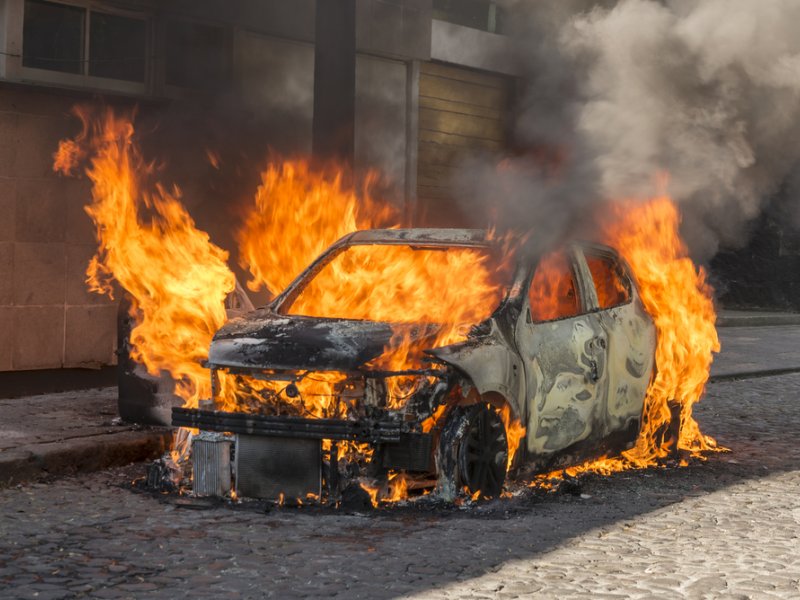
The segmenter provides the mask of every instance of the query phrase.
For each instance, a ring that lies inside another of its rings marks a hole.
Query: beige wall
[[[0,86],[0,371],[68,367],[94,367],[115,362],[116,328],[116,305],[106,298],[87,292],[85,284],[85,268],[95,249],[92,226],[83,208],[90,196],[88,181],[59,177],[52,172],[51,161],[59,139],[75,133],[76,122],[67,112],[76,99],[43,92]]]

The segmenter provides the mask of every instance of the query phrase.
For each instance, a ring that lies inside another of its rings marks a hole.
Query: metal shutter
[[[453,197],[452,182],[462,161],[475,153],[498,152],[505,146],[506,117],[509,101],[510,78],[437,63],[423,63],[420,68],[419,93],[419,138],[417,184],[417,220],[418,224],[442,226],[485,225],[486,215],[466,215]]]

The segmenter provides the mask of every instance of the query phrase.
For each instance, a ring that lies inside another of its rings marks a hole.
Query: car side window
[[[532,279],[528,293],[532,321],[537,322],[550,321],[575,316],[581,313],[581,305],[576,284],[569,257],[562,251],[550,254],[542,258],[537,267]]]
[[[630,284],[619,263],[610,257],[586,254],[586,259],[594,284],[600,309],[606,309],[621,305],[630,301],[631,295]]]

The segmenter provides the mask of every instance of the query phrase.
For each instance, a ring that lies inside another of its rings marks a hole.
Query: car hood
[[[436,327],[421,325],[401,325],[368,321],[279,315],[267,308],[256,310],[230,321],[217,331],[210,346],[208,363],[212,366],[242,368],[353,371],[381,354],[395,332],[401,332],[415,342],[434,335]]]

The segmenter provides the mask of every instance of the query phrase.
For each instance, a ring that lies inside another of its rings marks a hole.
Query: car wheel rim
[[[481,497],[497,496],[502,491],[507,457],[507,444],[503,423],[494,410],[488,407],[480,407],[469,420],[460,451],[460,469],[463,483],[472,495],[479,491]]]

